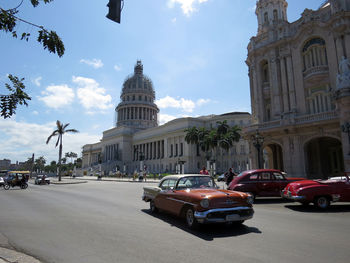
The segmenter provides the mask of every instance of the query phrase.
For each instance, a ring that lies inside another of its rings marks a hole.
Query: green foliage
[[[24,105],[28,106],[27,101],[27,100],[31,100],[27,93],[24,92],[25,87],[23,83],[24,78],[20,79],[17,77],[10,74],[8,77],[12,83],[12,87],[10,84],[6,83],[5,86],[10,92],[10,94],[4,95],[0,95],[0,102],[1,116],[6,119],[7,118],[11,117],[16,111],[18,103],[20,105]]]
[[[75,129],[66,129],[69,125],[69,123],[65,124],[62,123],[58,120],[57,119],[56,126],[56,130],[53,131],[51,135],[47,138],[46,144],[48,144],[53,137],[57,136],[58,137],[55,148],[56,147],[59,145],[59,150],[58,169],[58,173],[59,181],[61,181],[61,171],[63,167],[65,170],[65,166],[62,166],[62,160],[67,158],[62,158],[62,147],[63,149],[62,143],[63,135],[66,133],[77,133],[79,132]]]
[[[64,55],[65,49],[63,42],[60,38],[55,31],[50,31],[41,26],[32,23],[24,20],[18,17],[19,9],[22,4],[22,1],[17,7],[10,9],[6,10],[0,7],[0,31],[3,31],[7,33],[11,33],[12,37],[17,38],[20,36],[20,40],[24,40],[28,41],[32,35],[30,33],[24,32],[19,33],[15,30],[18,22],[23,22],[33,27],[38,28],[38,34],[37,41],[42,44],[44,49],[47,49],[51,53],[55,53],[60,57]],[[26,100],[30,100],[31,99],[26,93],[22,92],[25,87],[23,83],[23,79],[19,80],[16,76],[15,78],[11,74],[9,77],[13,84],[16,88],[16,92],[14,92],[8,95],[0,95],[0,104],[1,116],[6,119],[12,116],[15,112],[16,108],[18,104],[27,106]],[[54,0],[30,0],[33,7],[37,7],[42,1],[45,4],[52,2]],[[6,86],[9,90],[9,86],[7,83]]]
[[[233,143],[239,141],[240,137],[241,137],[240,133],[241,129],[237,126],[229,126],[226,120],[222,121],[217,121],[217,128],[213,128],[207,129],[203,127],[199,128],[193,127],[186,129],[185,141],[190,144],[195,144],[199,146],[202,151],[207,152],[214,149],[218,147],[223,149],[227,151],[233,146]]]
[[[56,54],[60,57],[63,56],[65,50],[64,45],[60,38],[59,37],[56,33],[57,32],[51,31],[49,32],[43,29],[44,30],[39,30],[38,42],[43,44],[44,49],[48,49],[50,53],[58,53]]]

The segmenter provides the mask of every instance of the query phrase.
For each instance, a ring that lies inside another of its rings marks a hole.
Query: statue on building
[[[350,63],[349,59],[348,59],[343,56],[339,64],[339,72],[337,76],[337,81],[336,83],[337,89],[341,89],[343,88],[350,87]]]

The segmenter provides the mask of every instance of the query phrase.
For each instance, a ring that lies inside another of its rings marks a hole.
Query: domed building
[[[143,66],[141,61],[137,61],[134,70],[134,74],[128,77],[124,82],[120,99],[122,100],[116,108],[117,116],[117,126],[122,126],[131,127],[137,129],[145,129],[158,126],[157,114],[160,112],[155,102],[155,93],[151,79],[143,74]]]
[[[117,170],[130,175],[134,172],[146,169],[148,173],[162,173],[166,172],[173,173],[181,171],[185,173],[198,173],[203,166],[207,166],[207,157],[194,145],[190,145],[185,142],[185,129],[192,127],[215,127],[218,121],[226,120],[229,125],[247,126],[250,122],[250,114],[245,112],[235,112],[218,115],[212,115],[195,118],[178,118],[158,127],[158,116],[159,110],[155,102],[155,91],[151,79],[144,75],[142,61],[137,61],[133,74],[126,78],[123,84],[120,97],[120,102],[115,109],[116,115],[115,127],[104,132],[100,142],[84,145],[82,155],[82,168],[85,174],[91,174],[102,173],[106,175],[113,173]],[[217,160],[215,168],[217,172],[227,171],[229,167],[235,167],[235,171],[246,170],[249,165],[248,154],[249,154],[247,141],[242,139],[234,145],[230,151],[217,151],[217,156],[211,156]]]

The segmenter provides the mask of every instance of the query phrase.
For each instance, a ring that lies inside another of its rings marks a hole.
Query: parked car
[[[34,182],[35,182],[36,185],[49,184],[50,184],[50,179],[44,175],[37,175]]]
[[[331,178],[327,180],[305,180],[291,183],[286,186],[282,193],[283,197],[299,202],[305,205],[312,203],[317,207],[323,209],[327,209],[332,202],[350,202],[350,180],[348,176],[342,176],[344,177]]]
[[[244,221],[252,218],[254,211],[252,207],[253,199],[250,195],[245,193],[218,189],[212,177],[208,175],[186,174],[188,175],[170,175],[163,178],[157,187],[144,187],[143,200],[150,203],[150,211],[153,213],[161,210],[177,216],[184,217],[189,228],[196,228],[198,224],[209,223],[221,223],[228,222],[238,224],[242,224]]]
[[[239,191],[246,192],[250,193],[255,199],[256,196],[267,197],[277,197],[281,196],[281,191],[286,187],[288,183],[299,180],[305,180],[305,178],[286,178],[285,173],[279,170],[271,169],[258,169],[256,170],[251,170],[245,171],[241,173],[236,177],[232,180],[228,187],[229,190]]]

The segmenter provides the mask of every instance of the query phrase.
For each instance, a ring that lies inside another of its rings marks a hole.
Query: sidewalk
[[[8,242],[7,238],[0,233],[0,263],[40,263],[42,262],[38,260],[33,257],[32,257],[21,252],[16,251]]]
[[[98,180],[96,176],[83,176],[81,177],[74,177],[76,178],[68,177],[62,177],[62,181],[63,179],[68,180],[83,181],[109,181],[120,182],[139,183],[143,182],[144,183],[159,183],[160,180],[158,179],[153,179],[147,178],[147,181],[139,181],[138,179],[134,180],[132,178],[126,177],[122,178],[110,177],[103,177],[99,180]]]

